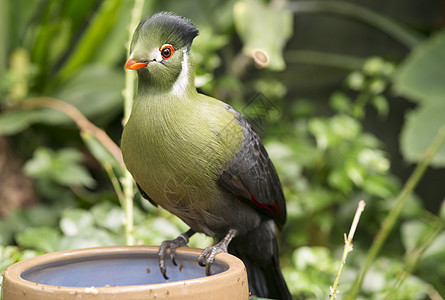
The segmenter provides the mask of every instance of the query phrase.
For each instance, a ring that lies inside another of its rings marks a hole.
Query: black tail
[[[236,237],[229,245],[228,252],[236,256],[242,260],[246,267],[248,276],[249,285],[249,289],[252,295],[259,297],[284,300],[292,299],[291,295],[281,272],[279,264],[278,251],[278,247],[273,226],[273,223],[266,222],[252,232],[247,236]]]

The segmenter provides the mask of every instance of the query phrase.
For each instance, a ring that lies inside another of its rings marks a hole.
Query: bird
[[[142,20],[134,31],[125,70],[136,70],[138,77],[138,88],[134,100],[131,114],[122,132],[121,148],[124,161],[142,196],[156,206],[160,206],[184,221],[191,228],[173,240],[164,241],[159,248],[159,266],[164,277],[168,279],[165,261],[169,256],[175,265],[175,251],[178,247],[186,246],[191,236],[197,232],[205,234],[219,241],[214,245],[204,249],[198,259],[199,264],[206,267],[206,275],[210,274],[210,268],[217,254],[223,252],[233,254],[242,260],[246,267],[251,295],[279,299],[292,299],[280,268],[279,263],[277,235],[286,222],[286,206],[281,184],[276,171],[260,138],[243,115],[226,103],[198,92],[194,82],[194,66],[191,53],[192,42],[199,32],[191,20],[170,12],[160,12]]]

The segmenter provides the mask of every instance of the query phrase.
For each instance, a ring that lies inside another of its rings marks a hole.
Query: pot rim
[[[35,290],[37,289],[48,292],[53,291],[59,293],[63,292],[76,295],[85,294],[103,294],[121,292],[149,291],[154,292],[157,290],[178,286],[189,286],[201,284],[206,281],[208,285],[221,280],[229,280],[233,274],[238,274],[245,271],[245,267],[242,261],[235,256],[225,253],[221,253],[216,256],[215,260],[224,263],[228,265],[228,269],[220,273],[214,275],[185,280],[143,285],[114,286],[94,287],[76,287],[56,286],[37,283],[23,279],[20,275],[26,270],[43,265],[56,261],[73,259],[90,256],[99,255],[130,253],[138,253],[142,252],[149,253],[158,253],[159,246],[145,246],[114,246],[85,248],[61,251],[44,254],[15,263],[6,269],[3,274],[3,281],[9,281],[10,283],[21,287],[24,291],[28,289]],[[203,250],[198,248],[180,247],[176,249],[176,253],[195,256],[199,256]]]

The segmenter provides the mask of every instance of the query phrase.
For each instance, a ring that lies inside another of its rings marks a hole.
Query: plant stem
[[[127,245],[134,245],[135,242],[133,234],[134,228],[133,202],[134,190],[134,185],[132,177],[128,170],[125,170],[124,176],[121,180],[122,188],[124,195],[124,201],[120,204],[124,206],[123,207],[125,214],[125,239]]]
[[[119,200],[122,201],[125,197],[121,186],[119,183],[119,182],[118,178],[114,172],[113,168],[112,168],[111,164],[107,163],[106,162],[103,166],[110,180],[117,195]]]
[[[354,70],[361,69],[367,59],[347,55],[316,51],[308,50],[289,50],[284,53],[286,62],[293,63],[300,63],[339,68],[349,70]]]
[[[91,122],[74,106],[70,104],[52,97],[37,97],[35,98],[30,98],[25,101],[23,101],[17,106],[20,108],[25,109],[48,108],[56,110],[64,114],[74,121],[80,130],[87,132],[92,135],[114,156],[121,166],[123,166],[123,161],[121,151],[118,145],[116,145],[112,139],[107,135],[105,131],[95,125]]]
[[[416,247],[405,254],[404,263],[404,269],[401,273],[396,279],[391,289],[390,289],[384,299],[396,299],[400,289],[402,289],[405,282],[411,275],[411,274],[424,253],[433,243],[437,237],[442,231],[444,227],[444,222],[438,217],[427,212],[425,213],[428,214],[428,218],[427,225],[429,226],[427,231],[425,232],[417,243]]]
[[[356,299],[363,282],[365,276],[369,268],[381,249],[389,234],[392,229],[409,197],[420,180],[427,168],[445,140],[445,124],[440,129],[433,142],[425,152],[421,160],[405,184],[402,190],[396,199],[396,203],[382,223],[380,228],[375,237],[372,245],[363,264],[362,265],[357,278],[349,293],[345,299]]]
[[[126,72],[125,75],[124,105],[124,115],[122,123],[125,125],[130,117],[133,103],[133,99],[135,94],[135,84],[136,72]],[[128,55],[130,51],[130,46],[132,38],[133,32],[135,29],[142,16],[142,12],[144,4],[144,0],[135,0],[131,15],[131,19],[130,24],[128,29],[129,31],[129,38],[126,46],[127,50]]]
[[[329,299],[332,300],[336,299],[338,292],[337,288],[339,284],[340,277],[346,261],[348,254],[353,250],[353,246],[352,241],[359,221],[361,214],[363,211],[366,204],[365,201],[361,200],[358,205],[352,224],[349,232],[348,237],[344,236],[345,243],[341,261],[333,286],[330,289],[330,295]]]
[[[134,189],[134,183],[131,174],[125,169],[123,178],[121,179],[122,188],[124,196],[124,200],[122,204],[125,212],[126,219],[125,220],[125,229],[126,245],[134,245],[134,238],[133,234],[134,228],[133,203]],[[124,127],[130,117],[135,93],[135,72],[126,72],[125,76],[124,107],[123,125]],[[129,36],[127,46],[127,53],[129,53],[133,32],[141,18],[144,4],[144,0],[135,0],[133,6],[129,28]]]
[[[9,1],[0,1],[0,74],[5,74],[7,69],[8,59],[8,51],[10,39],[9,38],[9,33],[10,29],[8,27],[10,23],[10,19],[11,17],[9,11],[10,6]]]
[[[397,40],[408,48],[414,48],[422,39],[420,35],[392,19],[362,6],[347,2],[337,1],[296,1],[288,3],[288,8],[295,13],[332,13],[356,19],[364,23],[366,23],[378,29]]]

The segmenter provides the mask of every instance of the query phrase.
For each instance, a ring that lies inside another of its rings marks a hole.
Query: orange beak
[[[125,68],[126,71],[131,70],[136,70],[144,67],[148,65],[148,62],[142,62],[136,61],[131,55],[130,57],[126,63],[124,68]]]

